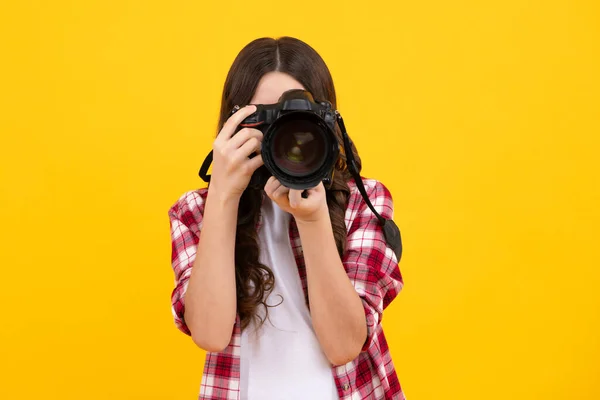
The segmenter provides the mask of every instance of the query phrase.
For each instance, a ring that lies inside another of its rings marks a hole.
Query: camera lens
[[[291,120],[281,123],[273,133],[272,153],[275,164],[285,173],[295,177],[311,175],[321,168],[327,157],[326,147],[327,148],[326,134],[320,126],[309,121],[305,120]]]
[[[312,112],[292,111],[281,116],[274,121],[265,133],[262,143],[262,156],[266,169],[284,185],[292,189],[305,189],[314,187],[320,182],[331,174],[339,153],[339,149],[335,135],[324,119]]]

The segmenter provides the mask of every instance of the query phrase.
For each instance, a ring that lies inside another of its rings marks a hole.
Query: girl
[[[172,263],[176,286],[172,294],[172,308],[176,326],[207,352],[199,399],[269,400],[274,399],[384,399],[405,400],[381,325],[382,312],[401,290],[403,283],[396,255],[386,243],[382,228],[362,197],[341,153],[335,167],[332,185],[326,189],[322,183],[306,192],[285,188],[272,176],[261,190],[249,184],[252,174],[264,164],[260,155],[249,157],[259,149],[263,133],[251,128],[238,129],[239,124],[257,109],[250,104],[274,104],[286,90],[307,89],[317,101],[329,101],[336,109],[336,98],[333,81],[326,64],[313,48],[298,39],[284,37],[278,39],[264,38],[253,41],[240,52],[229,71],[223,90],[218,134],[213,146],[213,174],[208,188],[185,192],[169,210],[172,244]],[[387,219],[392,219],[393,207],[391,195],[384,185],[373,179],[361,179],[376,211]],[[231,110],[237,105],[248,105],[232,115]],[[353,144],[352,151],[360,169],[360,160]],[[336,129],[337,140],[342,146],[342,137]]]

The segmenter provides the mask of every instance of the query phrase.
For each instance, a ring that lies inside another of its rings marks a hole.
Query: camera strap
[[[213,160],[213,151],[211,150],[205,159],[200,169],[198,174],[203,181],[207,183],[211,182],[210,181],[211,175],[208,175],[208,171],[211,164]]]
[[[352,149],[352,142],[347,132],[342,118],[339,112],[335,111],[337,121],[341,131],[344,144],[344,150],[346,157],[346,163],[349,171],[353,177],[357,187],[367,205],[376,217],[383,230],[387,244],[393,249],[399,263],[402,253],[402,243],[400,231],[395,222],[391,219],[386,219],[377,212],[369,199],[357,166]]]

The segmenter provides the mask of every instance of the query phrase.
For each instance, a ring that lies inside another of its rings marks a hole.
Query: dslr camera
[[[277,103],[266,105],[262,104],[256,105],[256,111],[239,124],[238,131],[244,128],[258,128],[263,134],[261,149],[264,165],[255,171],[250,182],[251,187],[262,189],[270,176],[275,176],[283,185],[292,189],[303,190],[315,187],[322,181],[327,188],[333,178],[334,167],[339,157],[340,147],[335,135],[336,112],[328,101],[315,101],[311,93],[305,90],[293,89],[283,93]],[[206,173],[212,159],[210,153],[199,174],[206,182],[209,177]],[[231,116],[241,108],[237,106],[232,110]]]

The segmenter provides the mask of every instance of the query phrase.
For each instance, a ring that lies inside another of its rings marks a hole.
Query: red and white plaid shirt
[[[381,323],[383,311],[398,294],[404,285],[395,254],[385,241],[381,227],[361,196],[353,180],[348,182],[351,192],[345,218],[347,229],[347,249],[342,261],[348,277],[362,300],[366,316],[368,337],[362,351],[356,359],[344,365],[331,367],[340,399],[349,400],[368,399],[405,400],[391,357]],[[175,276],[175,288],[172,293],[172,310],[176,326],[187,335],[191,334],[184,320],[184,298],[196,253],[208,189],[185,192],[169,210],[172,244],[172,266]],[[229,346],[220,353],[207,353],[199,397],[200,400],[240,400],[240,342],[241,338],[240,321],[238,314]],[[363,179],[368,196],[376,210],[385,218],[392,219],[393,205],[391,194],[383,184],[377,180]],[[305,296],[307,297],[307,286],[306,273],[299,233],[292,217],[289,233]]]

